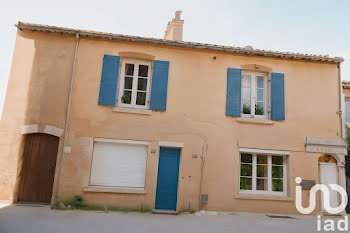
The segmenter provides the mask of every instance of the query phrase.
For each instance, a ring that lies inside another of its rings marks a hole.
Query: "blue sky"
[[[185,21],[184,28],[184,40],[236,46],[243,46],[250,45],[255,48],[273,50],[342,56],[347,60],[342,65],[342,79],[350,81],[350,56],[350,1],[346,0],[241,0],[217,0],[213,1],[205,0],[198,1],[182,0],[173,1],[159,0],[136,1],[132,0],[93,0],[62,0],[58,1],[40,0],[25,1],[10,1],[2,2],[0,13],[0,27],[2,31],[0,39],[0,112],[1,113],[3,105],[16,35],[16,29],[13,25],[19,21],[109,32],[162,38],[168,21],[172,18],[177,9],[183,9],[182,17]]]

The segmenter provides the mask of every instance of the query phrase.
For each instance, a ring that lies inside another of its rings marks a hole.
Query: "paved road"
[[[146,232],[159,233],[171,232],[190,233],[219,233],[223,232],[252,233],[277,233],[316,232],[316,217],[309,217],[293,216],[297,219],[272,219],[263,214],[233,213],[220,213],[214,216],[206,214],[201,216],[185,214],[177,216],[171,215],[157,215],[153,214],[110,212],[108,213],[91,211],[51,210],[48,206],[40,207],[16,206],[6,206],[0,209],[0,233],[102,233],[107,232],[120,233],[142,233]]]

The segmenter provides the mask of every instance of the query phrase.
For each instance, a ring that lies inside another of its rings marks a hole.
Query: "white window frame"
[[[244,148],[240,148],[239,167],[240,172],[239,177],[239,193],[246,194],[263,194],[285,196],[287,195],[288,184],[287,181],[287,161],[289,153],[290,152],[284,151],[264,150]],[[240,190],[241,166],[241,154],[252,154],[252,190]],[[272,191],[272,156],[283,156],[283,192]],[[262,190],[256,190],[257,173],[257,154],[262,155],[267,155],[268,162],[267,167],[268,165],[268,174],[267,178],[268,182],[268,191]]]
[[[350,102],[350,98],[349,97],[345,97],[344,106],[345,104],[344,109],[344,113],[345,111],[344,117],[345,115],[344,120],[346,122],[350,122],[350,121],[346,121],[350,118],[349,114],[350,114],[350,103],[348,102]],[[348,103],[349,103],[348,105],[347,103]]]
[[[270,91],[269,93],[268,81],[269,77],[266,73],[251,71],[243,71],[242,73],[242,77],[241,98],[241,112],[242,117],[253,118],[267,118],[269,114],[269,104],[268,106],[269,98],[268,99]],[[255,115],[255,107],[257,96],[257,76],[261,76],[264,77],[264,115]],[[250,96],[251,114],[243,114],[243,90],[244,86],[243,81],[245,75],[249,75],[251,76],[250,87]]]
[[[117,106],[119,107],[132,108],[145,109],[149,109],[150,107],[150,98],[151,82],[152,78],[151,77],[152,63],[148,61],[144,61],[127,59],[122,59],[120,77],[118,86],[117,101]],[[146,97],[146,101],[145,105],[137,105],[136,102],[137,93],[138,77],[138,69],[139,65],[146,65],[149,67],[148,72],[147,80]],[[134,64],[133,81],[131,100],[131,104],[128,104],[122,103],[122,98],[124,90],[125,78],[125,66],[128,62],[128,64]]]

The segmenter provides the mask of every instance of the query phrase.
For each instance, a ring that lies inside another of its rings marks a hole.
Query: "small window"
[[[139,108],[148,109],[150,100],[150,76],[151,64],[148,62],[144,62],[128,60],[123,60],[121,68],[121,78],[119,88],[118,100],[117,102],[118,106],[125,107]]]
[[[345,120],[346,122],[350,122],[350,98],[345,98]]]
[[[253,73],[243,72],[242,83],[242,117],[251,117],[264,118],[267,114],[267,104],[266,98],[267,94],[267,80],[266,75],[257,73]]]
[[[285,155],[273,155],[263,154],[241,153],[240,172],[240,192],[270,194],[280,194],[282,195],[286,193],[286,159]]]

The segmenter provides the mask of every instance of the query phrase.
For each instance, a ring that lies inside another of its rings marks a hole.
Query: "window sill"
[[[283,195],[258,194],[252,194],[240,193],[234,198],[241,199],[259,200],[265,200],[282,201],[288,201],[292,202],[293,200],[292,198],[287,196]]]
[[[129,108],[121,107],[114,107],[113,110],[114,112],[131,113],[137,114],[148,115],[152,114],[152,110],[148,109]]]
[[[114,187],[96,186],[88,186],[83,189],[84,192],[88,192],[107,193],[115,193],[134,194],[147,194],[147,193],[144,189],[138,188],[122,188]]]
[[[274,124],[274,121],[265,119],[263,118],[251,118],[239,117],[241,118],[237,118],[237,121],[243,123],[259,124],[263,124],[270,125]]]

